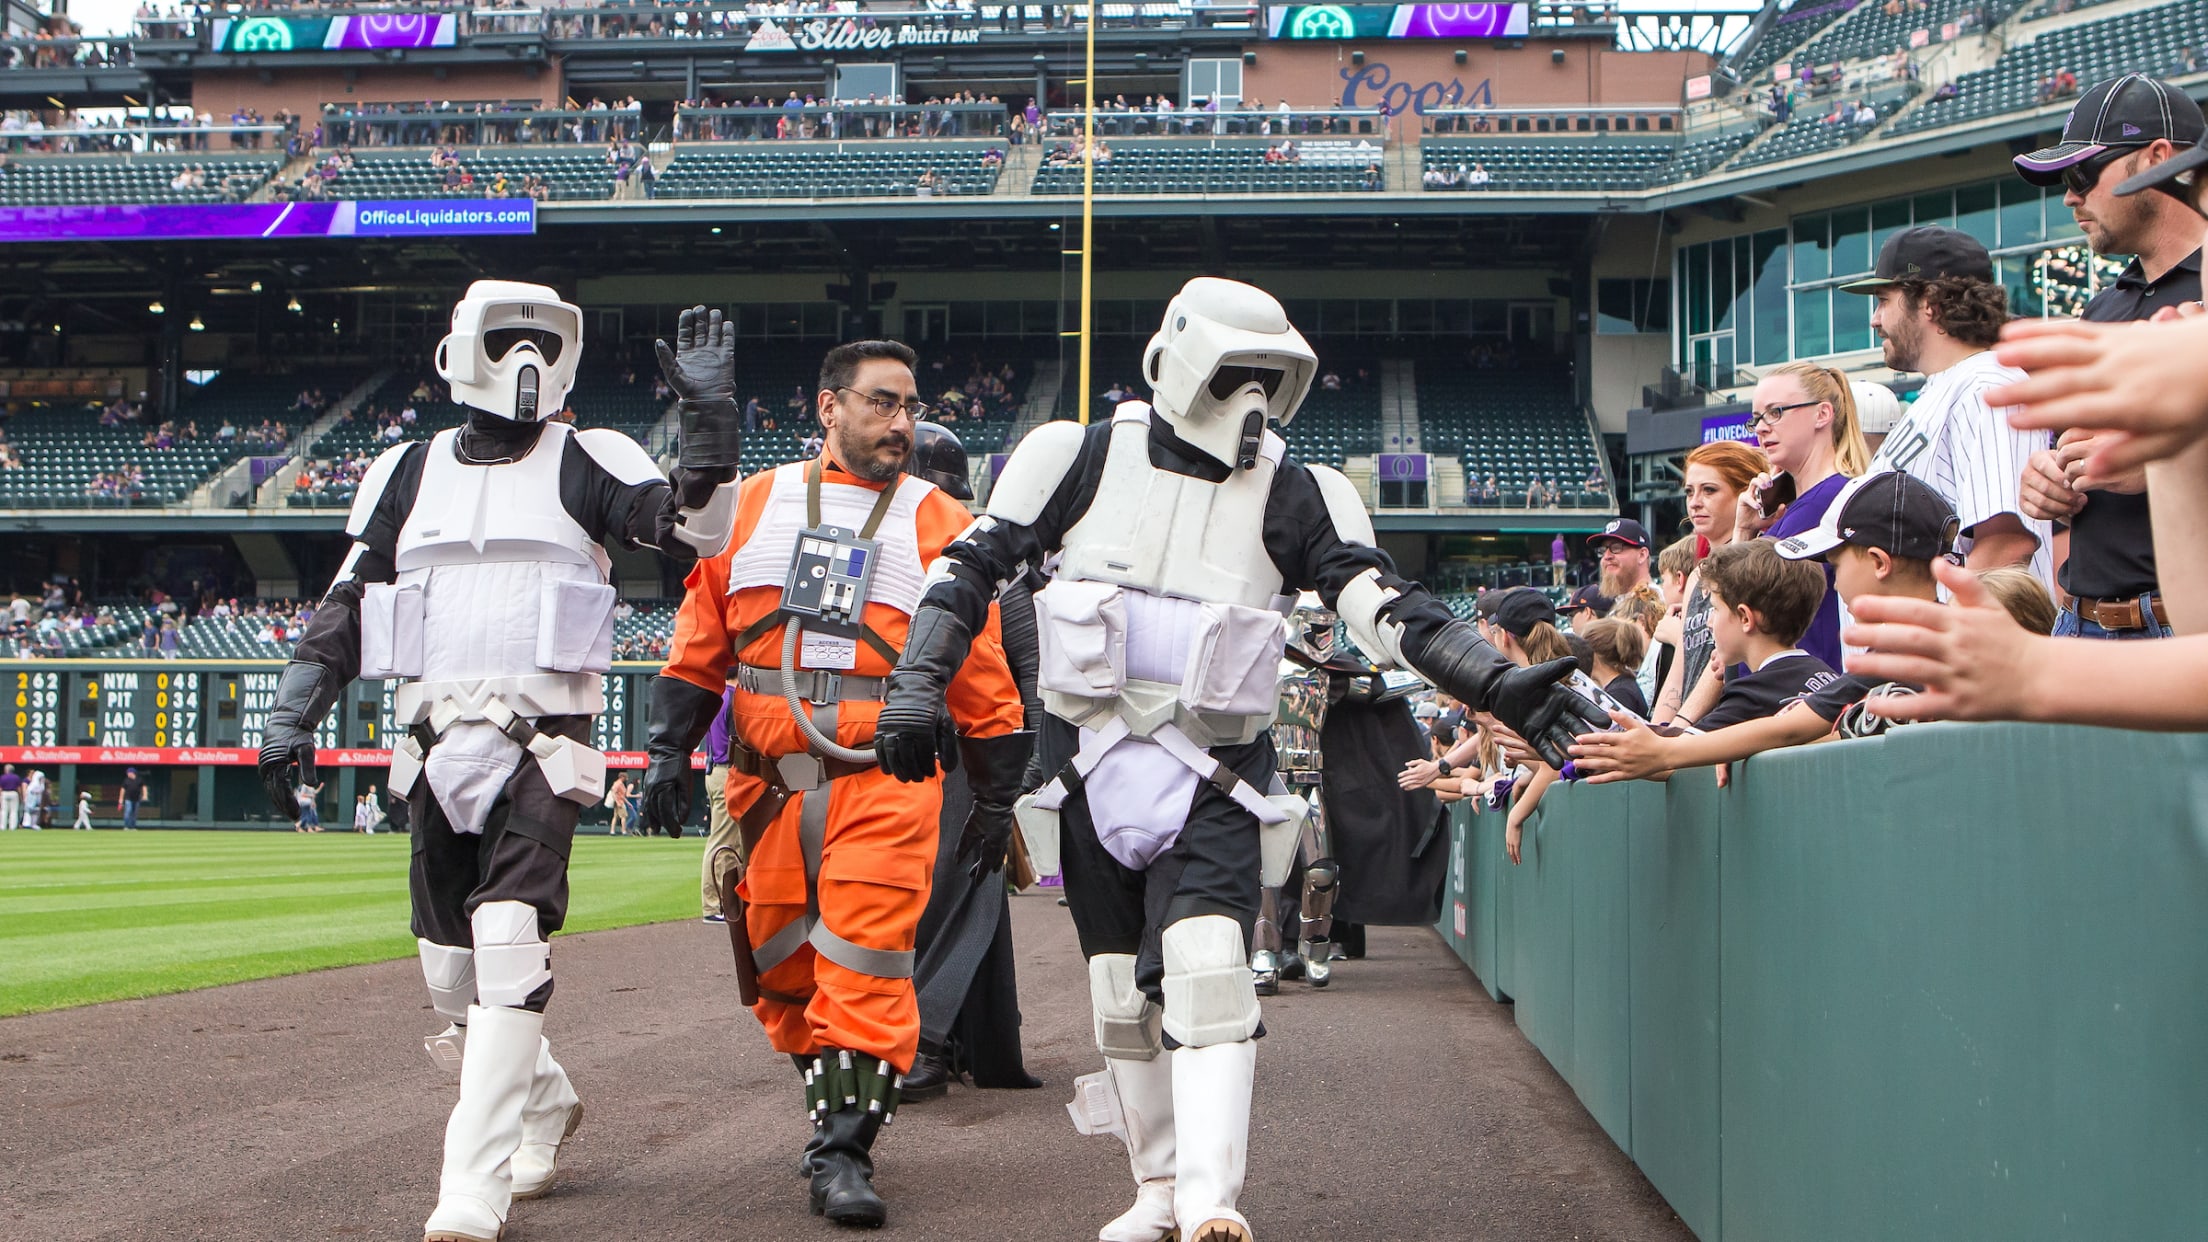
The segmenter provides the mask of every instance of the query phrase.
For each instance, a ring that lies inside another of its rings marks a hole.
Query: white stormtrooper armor
[[[1065,869],[1067,897],[1089,966],[1092,1007],[1108,1073],[1083,1081],[1086,1097],[1117,1097],[1089,1114],[1118,1117],[1139,1189],[1134,1207],[1099,1231],[1101,1242],[1246,1242],[1249,1227],[1235,1206],[1242,1185],[1259,1009],[1247,952],[1263,886],[1281,884],[1294,864],[1305,801],[1279,785],[1272,739],[1291,591],[1309,589],[1342,614],[1367,655],[1416,668],[1482,708],[1491,703],[1554,747],[1552,669],[1511,682],[1515,668],[1423,589],[1396,576],[1354,488],[1337,471],[1290,461],[1267,420],[1287,424],[1308,391],[1317,360],[1274,298],[1246,284],[1200,277],[1173,299],[1144,359],[1154,404],[1124,403],[1105,427],[1047,423],[1022,439],[996,483],[986,513],[933,565],[914,634],[892,677],[884,718],[942,693],[938,669],[954,668],[1001,584],[1028,565],[1057,564],[1051,583],[1036,595],[1045,758],[1058,774],[1016,809],[1038,870]]]
[[[617,591],[610,581],[609,543],[662,550],[679,561],[720,552],[734,526],[735,468],[716,460],[678,466],[674,486],[629,436],[555,422],[573,383],[582,345],[582,313],[544,285],[479,280],[453,310],[452,331],[436,348],[436,370],[470,414],[467,425],[384,451],[363,479],[346,528],[355,544],[280,683],[261,766],[273,794],[301,747],[312,757],[311,728],[353,676],[399,681],[390,789],[414,806],[413,898],[421,961],[435,1009],[453,1025],[424,1042],[435,1060],[459,1070],[462,1095],[447,1127],[439,1203],[425,1227],[425,1242],[493,1242],[513,1202],[550,1187],[559,1146],[581,1116],[581,1105],[541,1031],[553,980],[547,938],[564,917],[566,857],[580,809],[603,798],[606,757],[588,744],[590,719],[603,709]],[[730,410],[699,437],[726,430]],[[733,461],[732,440],[715,445]]]

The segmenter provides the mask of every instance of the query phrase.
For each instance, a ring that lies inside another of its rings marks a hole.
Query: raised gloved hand
[[[676,343],[672,349],[663,338],[655,343],[662,374],[681,402],[678,414],[681,430],[678,465],[687,470],[706,472],[733,471],[739,463],[742,428],[741,414],[735,399],[735,331],[722,312],[697,306],[679,313]]]
[[[957,846],[956,860],[976,882],[1005,865],[1014,824],[1013,804],[1021,792],[1021,781],[1033,749],[1034,733],[1017,732],[993,738],[959,738],[959,746],[972,797],[972,805]]]
[[[648,713],[647,766],[643,796],[646,827],[664,830],[679,838],[690,811],[690,757],[710,730],[716,713],[722,709],[723,697],[678,677],[661,674],[651,682]]]
[[[900,781],[917,782],[934,778],[939,760],[945,772],[957,769],[955,733],[943,708],[948,687],[971,647],[971,634],[956,616],[939,606],[923,605],[914,616],[902,654],[890,677],[875,735],[875,750],[881,769]]]
[[[294,661],[284,668],[263,730],[264,742],[257,759],[257,768],[273,810],[289,823],[300,814],[295,797],[298,783],[315,784],[315,751],[314,730],[338,696],[340,685],[334,675],[322,665]]]

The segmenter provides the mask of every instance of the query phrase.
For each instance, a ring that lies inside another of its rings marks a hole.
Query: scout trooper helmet
[[[541,422],[560,411],[574,382],[582,340],[582,316],[578,307],[562,300],[549,286],[482,279],[473,283],[453,311],[451,332],[436,348],[437,374],[448,383],[454,403],[519,422]]]
[[[1317,367],[1315,355],[1276,299],[1254,286],[1218,278],[1200,277],[1190,281],[1168,306],[1162,326],[1148,343],[1143,364],[1156,412],[1168,420],[1176,433],[1224,461],[1246,468],[1254,464],[1259,434],[1267,418],[1286,426],[1307,394]]]

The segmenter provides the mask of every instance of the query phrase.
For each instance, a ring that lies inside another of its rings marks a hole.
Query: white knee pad
[[[418,938],[419,955],[425,981],[437,1013],[452,1022],[464,1024],[468,1007],[476,1001],[476,983],[473,953],[469,948],[442,945]]]
[[[1163,962],[1164,1029],[1183,1046],[1197,1047],[1248,1040],[1257,1030],[1260,1013],[1241,928],[1235,920],[1217,914],[1183,919],[1164,929],[1161,942]]]
[[[481,1006],[519,1007],[535,989],[552,979],[549,967],[549,945],[538,936],[538,917],[534,906],[519,901],[484,902],[472,915],[477,995]]]
[[[1100,954],[1089,959],[1089,966],[1096,1047],[1107,1057],[1147,1061],[1162,1051],[1159,1008],[1135,987],[1135,956],[1122,954]]]

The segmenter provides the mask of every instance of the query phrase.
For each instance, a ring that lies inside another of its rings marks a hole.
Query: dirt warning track
[[[437,1027],[411,959],[0,1021],[0,1239],[51,1242],[97,1239],[226,1242],[368,1239],[413,1242],[433,1202],[443,1122],[458,1088],[421,1053],[420,1037]],[[1438,940],[1423,929],[1374,929],[1369,960],[1342,964],[1324,993],[1290,983],[1266,1007],[1245,1211],[1263,1242],[1688,1238],[1692,1236]],[[700,1242],[834,1238],[842,1232],[809,1215],[794,1157],[807,1132],[796,1073],[738,1005],[724,931],[690,922],[561,937],[554,947],[558,983],[547,1030],[586,1103],[586,1123],[563,1152],[559,1183],[547,1198],[516,1205],[507,1242]],[[1029,1066],[1047,1085],[1031,1093],[953,1088],[949,1098],[906,1107],[876,1148],[891,1237],[919,1240],[1083,1239],[1126,1205],[1133,1187],[1118,1143],[1076,1135],[1064,1110],[1072,1078],[1101,1065],[1090,1041],[1085,982],[1066,912],[1041,892],[1013,900]]]

